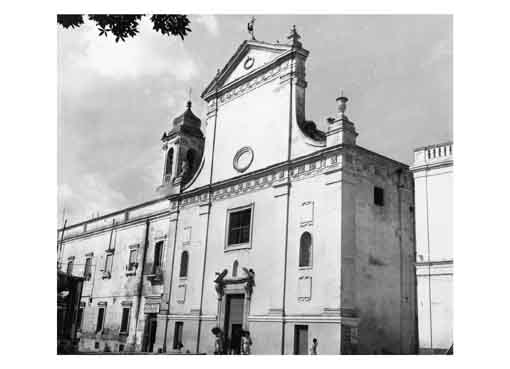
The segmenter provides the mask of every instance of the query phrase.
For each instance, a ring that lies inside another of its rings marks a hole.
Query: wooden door
[[[227,295],[225,320],[225,329],[227,341],[226,349],[228,353],[240,354],[241,332],[243,328],[244,300],[244,294],[234,294],[232,295]]]
[[[144,338],[144,342],[142,351],[145,352],[153,352],[156,337],[157,323],[157,319],[156,314],[148,314],[146,321],[145,331]]]
[[[295,325],[294,340],[294,354],[299,355],[307,355],[308,353],[308,326],[304,325]]]

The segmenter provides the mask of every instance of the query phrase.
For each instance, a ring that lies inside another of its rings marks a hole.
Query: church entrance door
[[[157,314],[147,314],[146,323],[143,342],[142,352],[153,352],[156,338],[157,322]]]
[[[226,338],[227,338],[226,345],[227,353],[240,354],[241,342],[241,333],[243,326],[244,302],[244,294],[231,294],[226,296],[225,326]]]

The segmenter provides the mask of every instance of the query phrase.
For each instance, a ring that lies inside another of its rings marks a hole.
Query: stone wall
[[[344,253],[342,268],[351,270],[355,277],[351,278],[348,273],[342,274],[342,291],[346,296],[342,301],[345,309],[354,308],[359,319],[358,332],[359,352],[374,354],[401,353],[416,353],[416,321],[414,261],[414,214],[413,183],[411,174],[405,165],[395,162],[360,148],[350,150],[346,150],[344,157],[344,169],[342,178],[343,194],[342,212],[344,220],[343,227],[342,249]],[[376,186],[384,190],[383,206],[376,205],[374,199],[374,190]],[[348,246],[355,243],[353,249]]]

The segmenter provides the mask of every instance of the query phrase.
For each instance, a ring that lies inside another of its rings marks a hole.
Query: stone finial
[[[339,97],[338,96],[336,100],[337,102],[337,113],[338,117],[343,118],[347,118],[345,114],[345,111],[347,106],[348,98],[344,96],[343,91],[341,91],[341,93]]]
[[[188,89],[188,100],[186,105],[189,111],[190,109],[191,111],[192,101],[191,103],[192,97],[192,89],[190,86]]]
[[[256,18],[252,16],[250,20],[247,25],[247,29],[249,34],[250,34],[252,40],[257,40],[255,39],[254,30],[254,26]]]
[[[301,37],[297,32],[296,30],[296,26],[294,24],[291,30],[291,31],[291,32],[287,38],[291,41],[291,45],[297,47],[301,47],[302,45],[300,41]]]
[[[327,147],[333,146],[339,144],[348,144],[355,145],[357,134],[353,123],[349,121],[345,113],[347,106],[348,98],[344,96],[343,91],[341,91],[340,96],[336,98],[337,106],[337,113],[336,117],[327,118],[328,126],[328,130],[326,134]]]

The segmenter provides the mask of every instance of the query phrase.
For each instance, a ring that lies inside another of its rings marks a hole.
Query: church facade
[[[162,175],[155,200],[58,230],[59,264],[70,273],[85,276],[80,308],[80,351],[121,351],[214,353],[216,343],[211,329],[219,327],[225,338],[224,353],[239,353],[241,331],[250,331],[252,354],[308,354],[314,338],[318,343],[318,354],[408,354],[417,352],[417,323],[413,176],[408,166],[357,145],[355,124],[346,116],[348,97],[338,96],[335,115],[327,120],[328,130],[324,132],[305,116],[306,62],[307,54],[294,27],[286,44],[250,40],[243,42],[201,95],[209,107],[203,121],[193,114],[191,103],[162,136]]]

